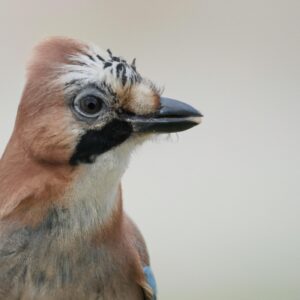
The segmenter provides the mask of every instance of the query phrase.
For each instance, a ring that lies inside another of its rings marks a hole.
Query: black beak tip
[[[161,108],[158,113],[158,116],[161,117],[203,117],[203,116],[200,112],[190,105],[180,101],[169,98],[163,97],[162,96],[160,100]]]
[[[201,118],[205,116],[200,112],[198,110],[198,116]]]
[[[184,131],[189,129],[195,126],[200,124],[203,116],[200,112],[190,105],[180,101],[165,97],[161,97],[160,102],[161,106],[157,113],[155,117],[155,124],[156,122],[155,130],[158,132],[165,132],[167,133]]]
[[[163,97],[161,97],[161,108],[158,113],[158,117],[161,118],[174,118],[185,119],[189,124],[193,124],[194,122],[194,126],[199,124],[201,123],[201,119],[204,115],[201,113],[196,109],[190,105],[180,101],[169,98]]]

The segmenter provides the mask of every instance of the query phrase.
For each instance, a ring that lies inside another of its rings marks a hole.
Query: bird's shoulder
[[[130,240],[133,246],[138,253],[143,270],[143,275],[144,279],[141,284],[144,291],[144,295],[146,300],[156,300],[157,294],[157,287],[155,278],[154,274],[150,265],[149,257],[147,248],[146,243],[140,231],[137,226],[134,222],[129,216],[125,214],[124,217],[124,222],[127,233]]]
[[[144,239],[142,234],[137,226],[134,222],[128,215],[124,213],[124,224],[125,230],[130,241],[130,242],[137,251],[141,260],[143,266],[145,266],[149,265],[149,256],[145,240]]]

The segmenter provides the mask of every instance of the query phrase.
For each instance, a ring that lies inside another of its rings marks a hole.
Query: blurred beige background
[[[0,105],[1,154],[12,130],[17,107],[24,83],[25,63],[33,45],[42,38],[51,35],[66,35],[93,42],[129,59],[136,57],[139,71],[165,87],[165,95],[187,101],[201,110],[206,117],[202,125],[165,141],[149,143],[137,152],[123,181],[126,208],[142,230],[148,244],[159,287],[160,299],[217,300],[300,300],[300,143],[299,139],[300,121],[300,0],[247,0],[213,0],[161,1],[131,0],[122,1],[86,0],[82,1],[0,0],[0,66]]]

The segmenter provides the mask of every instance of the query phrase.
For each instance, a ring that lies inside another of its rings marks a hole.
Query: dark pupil
[[[90,96],[83,98],[80,102],[80,107],[82,111],[88,114],[94,114],[98,113],[101,109],[102,107],[102,103],[100,99],[92,96]]]

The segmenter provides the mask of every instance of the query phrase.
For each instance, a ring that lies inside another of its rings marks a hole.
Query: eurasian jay
[[[113,55],[110,50],[103,51],[92,45],[68,38],[55,37],[46,40],[36,47],[28,67],[27,80],[19,107],[13,134],[0,161],[0,299],[45,300],[108,299],[127,300],[156,299],[156,286],[144,240],[136,226],[123,211],[120,180],[126,168],[133,149],[157,133],[168,133],[186,130],[200,123],[202,115],[195,109],[184,103],[161,96],[159,91],[151,81],[144,79],[136,69],[135,62],[127,63],[123,58]]]

